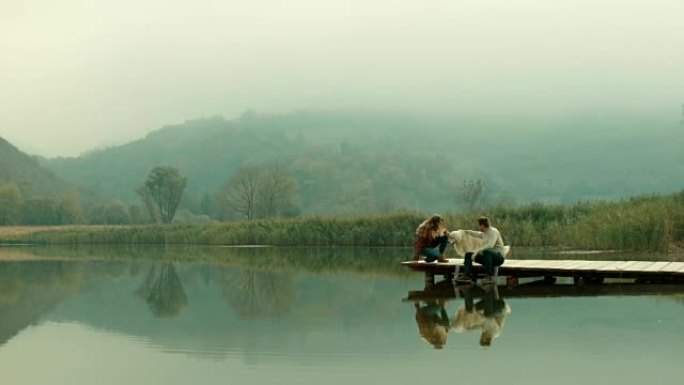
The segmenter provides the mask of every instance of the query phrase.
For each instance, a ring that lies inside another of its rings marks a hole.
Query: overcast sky
[[[0,134],[27,151],[49,156],[77,154],[94,147],[131,140],[165,124],[217,114],[233,117],[249,107],[259,111],[329,108],[400,109],[422,113],[449,112],[531,114],[548,114],[603,110],[623,110],[679,115],[684,98],[684,0],[283,0],[194,0],[190,1],[146,0],[0,0]]]

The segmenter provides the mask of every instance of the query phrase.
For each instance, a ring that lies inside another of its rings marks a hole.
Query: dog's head
[[[448,238],[449,243],[454,244],[461,244],[463,241],[463,231],[461,230],[457,230],[449,233]]]

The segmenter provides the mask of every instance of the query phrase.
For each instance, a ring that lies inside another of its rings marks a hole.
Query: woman
[[[446,248],[448,241],[448,236],[449,232],[446,228],[445,219],[439,215],[435,214],[420,224],[416,230],[416,238],[414,246],[414,255],[413,260],[418,261],[421,255],[425,256],[425,262],[431,262],[437,261],[443,263],[448,261],[444,258],[443,253]]]
[[[421,338],[437,349],[442,349],[445,345],[447,341],[448,332],[450,328],[450,323],[449,318],[444,306],[444,299],[439,300],[428,299],[425,306],[421,307],[418,301],[413,302],[416,312],[415,318]]]

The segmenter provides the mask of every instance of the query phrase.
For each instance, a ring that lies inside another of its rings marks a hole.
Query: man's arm
[[[464,230],[467,234],[472,236],[478,238],[482,239],[484,237],[484,233],[483,233],[479,231],[468,230]]]
[[[474,252],[473,256],[480,254],[483,250],[487,249],[492,248],[496,245],[496,242],[498,238],[498,233],[494,230],[491,229],[485,233],[482,233],[484,237],[482,237],[484,241],[482,247],[478,249]]]

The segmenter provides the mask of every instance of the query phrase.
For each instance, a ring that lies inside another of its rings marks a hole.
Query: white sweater
[[[478,249],[473,253],[476,255],[486,249],[493,249],[502,254],[502,256],[505,252],[504,245],[500,232],[494,227],[489,227],[486,231],[482,232],[469,230],[465,230],[468,234],[483,240],[483,245]]]

